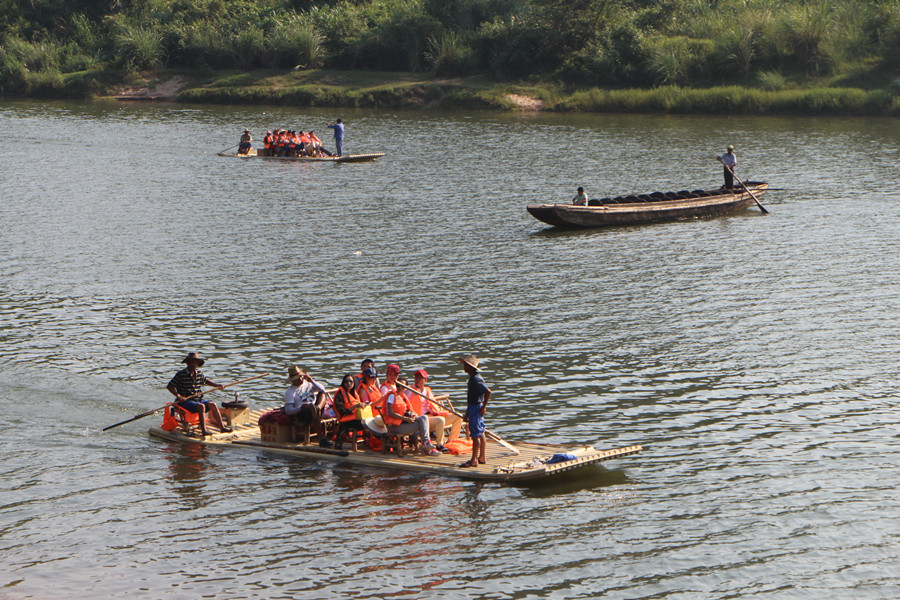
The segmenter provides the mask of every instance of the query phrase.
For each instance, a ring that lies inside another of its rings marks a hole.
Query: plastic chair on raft
[[[173,403],[168,403],[163,416],[163,422],[161,428],[166,431],[171,431],[181,426],[186,435],[191,435],[195,433],[199,433],[199,414],[189,411],[184,408]]]

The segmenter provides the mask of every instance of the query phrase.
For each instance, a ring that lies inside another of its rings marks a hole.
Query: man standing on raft
[[[336,146],[336,150],[335,154],[338,156],[342,156],[342,150],[344,135],[344,126],[341,119],[339,118],[333,123],[326,124],[326,127],[334,130],[334,138]]]
[[[736,166],[736,157],[733,152],[734,148],[732,145],[728,145],[726,149],[726,153],[716,158],[723,164],[724,179],[725,189],[729,190],[733,189],[733,171]]]
[[[467,387],[467,402],[466,419],[468,424],[469,436],[472,440],[472,459],[462,464],[458,467],[475,467],[486,462],[486,444],[484,417],[487,405],[491,395],[491,390],[487,387],[478,367],[479,358],[471,354],[463,358],[458,359],[469,377]]]

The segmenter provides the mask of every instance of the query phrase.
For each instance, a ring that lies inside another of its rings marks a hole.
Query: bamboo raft
[[[319,157],[299,156],[266,156],[258,154],[256,148],[251,148],[247,154],[243,154],[226,152],[220,152],[217,156],[247,159],[252,158],[259,158],[269,160],[276,160],[294,162],[314,162],[347,163],[366,162],[373,161],[381,157],[385,156],[385,153],[350,154],[341,156],[323,156]]]
[[[428,456],[409,453],[403,456],[370,450],[360,442],[359,450],[320,448],[313,438],[308,444],[294,441],[264,441],[258,421],[265,410],[248,410],[243,422],[233,421],[234,432],[202,436],[194,432],[189,435],[178,429],[168,431],[156,426],[148,431],[150,435],[174,442],[192,442],[215,446],[231,446],[308,459],[327,460],[409,471],[430,473],[467,479],[507,482],[517,482],[542,479],[589,465],[638,453],[643,447],[636,445],[600,451],[592,446],[574,445],[569,446],[521,442],[511,442],[519,454],[488,437],[486,447],[486,464],[475,467],[459,467],[459,463],[470,456],[446,454],[438,456]],[[549,464],[543,462],[560,453],[574,454],[575,459]]]

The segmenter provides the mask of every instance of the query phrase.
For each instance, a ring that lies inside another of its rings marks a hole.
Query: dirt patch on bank
[[[135,101],[174,101],[176,96],[189,82],[186,78],[179,76],[175,76],[163,81],[148,82],[143,86],[119,90],[115,95],[116,100]]]
[[[508,94],[506,98],[518,106],[520,110],[531,111],[538,111],[543,109],[544,104],[543,100],[537,97],[521,95],[519,94]]]

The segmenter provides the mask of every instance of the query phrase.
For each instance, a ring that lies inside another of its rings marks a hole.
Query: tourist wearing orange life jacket
[[[377,373],[373,367],[368,367],[363,372],[363,379],[357,390],[358,397],[362,403],[371,405],[374,411],[380,414],[383,406],[383,399],[377,379]]]
[[[306,133],[301,130],[299,134],[299,149],[301,154],[311,155],[311,141],[309,137]]]
[[[375,365],[374,360],[370,358],[366,358],[361,362],[360,373],[355,376],[354,381],[354,390],[359,396],[359,389],[364,380],[364,374],[367,369],[371,368],[375,374],[375,384],[380,390],[380,383],[377,378],[377,371],[375,371]]]
[[[384,399],[384,419],[391,432],[401,435],[407,435],[418,434],[423,442],[422,447],[423,453],[430,456],[436,456],[441,454],[430,441],[428,425],[428,417],[424,415],[419,415],[412,411],[406,400],[406,396],[398,391],[396,383],[401,368],[396,364],[390,364],[386,371],[386,379],[380,390]]]
[[[272,145],[273,138],[272,131],[267,131],[263,139],[263,150],[264,148],[263,156],[269,156]]]
[[[450,452],[445,447],[445,429],[448,425],[451,429],[448,442],[456,441],[459,437],[462,424],[462,418],[448,411],[442,410],[435,401],[433,393],[430,387],[426,385],[428,375],[426,369],[419,369],[414,374],[414,382],[413,389],[405,392],[406,397],[414,412],[427,416],[429,421],[429,430],[435,433],[437,449],[443,452]],[[427,396],[427,400],[420,394]]]
[[[289,138],[288,131],[283,129],[279,137],[279,141],[278,148],[279,146],[278,156],[286,156],[289,150],[288,142]]]
[[[325,154],[332,157],[332,153],[325,149],[320,138],[311,131],[310,130],[309,136],[315,150],[316,156],[320,156],[321,154]]]
[[[354,379],[352,374],[346,374],[343,379],[340,387],[334,395],[333,406],[340,423],[347,423],[349,427],[355,426],[358,430],[363,428],[363,423],[357,419],[356,409],[362,406],[360,399],[354,390]]]

